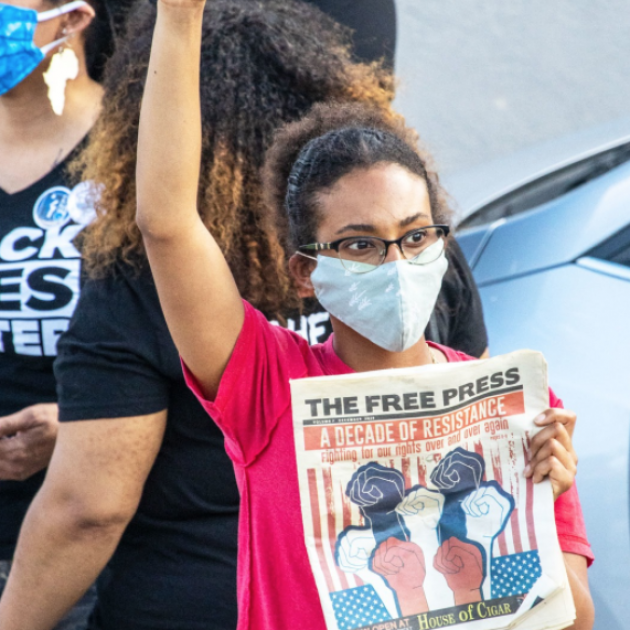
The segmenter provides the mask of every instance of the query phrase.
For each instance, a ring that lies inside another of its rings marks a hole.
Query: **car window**
[[[625,162],[630,161],[630,144],[624,144],[570,165],[525,185],[497,199],[481,208],[462,221],[459,225],[458,229],[480,226],[500,219],[514,216],[560,197],[565,194],[604,174]]]
[[[617,263],[626,266],[630,267],[630,224],[586,254],[588,256]]]

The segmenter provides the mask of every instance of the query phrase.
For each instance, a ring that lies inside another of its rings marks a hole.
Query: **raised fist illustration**
[[[407,537],[404,527],[404,522],[398,515],[395,510],[404,497],[405,487],[404,478],[401,472],[395,469],[388,468],[376,462],[370,462],[358,469],[353,475],[346,489],[346,494],[352,502],[359,506],[363,515],[371,526],[378,545],[393,536],[405,541]]]
[[[340,569],[347,573],[351,573],[358,576],[364,583],[372,586],[392,618],[396,617],[398,613],[398,606],[394,595],[384,579],[378,574],[370,570],[370,558],[376,546],[376,541],[370,528],[349,527],[338,536],[335,553],[335,559]]]
[[[376,462],[371,462],[360,467],[353,475],[347,487],[346,493],[350,500],[362,508],[366,513],[375,509],[382,512],[387,511],[393,511],[403,498],[405,489],[404,477],[400,471],[386,467]]]
[[[405,522],[413,537],[415,533],[419,534],[420,539],[424,532],[430,532],[436,529],[442,514],[444,503],[444,496],[439,492],[430,490],[422,486],[418,486],[408,492],[400,504],[396,507],[396,511],[405,518]]]
[[[370,528],[349,528],[340,534],[337,541],[335,556],[338,566],[344,571],[350,573],[356,573],[368,568],[369,560],[376,546],[376,541]]]
[[[467,538],[478,542],[485,546],[490,545],[492,541],[503,529],[514,507],[514,498],[504,491],[495,481],[483,485],[469,494],[462,502],[461,507],[466,517]]]
[[[482,481],[485,470],[485,464],[483,458],[476,453],[467,451],[458,446],[446,455],[431,474],[431,482],[444,494],[455,493],[478,488]]]
[[[386,580],[391,589],[395,591],[401,614],[405,616],[426,612],[428,607],[423,588],[426,573],[424,556],[421,548],[411,542],[406,542],[392,537],[380,544],[375,553],[372,562],[372,569]]]
[[[480,590],[484,575],[482,553],[476,545],[462,541],[453,537],[443,542],[438,551],[434,560],[434,567],[445,576],[448,586],[453,592],[456,605],[476,602],[482,599]]]

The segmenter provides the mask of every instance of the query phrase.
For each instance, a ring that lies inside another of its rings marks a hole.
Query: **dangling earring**
[[[43,76],[44,80],[48,87],[48,98],[51,104],[53,110],[56,115],[62,115],[65,105],[65,89],[68,80],[73,80],[78,76],[79,68],[78,59],[73,49],[62,45],[59,49],[52,57],[49,66]],[[67,31],[64,29],[61,33],[65,36]]]

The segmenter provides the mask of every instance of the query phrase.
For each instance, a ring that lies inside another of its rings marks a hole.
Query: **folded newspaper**
[[[530,440],[539,429],[532,420],[549,406],[546,363],[539,352],[521,351],[485,360],[291,381],[293,417],[305,541],[328,630],[392,630],[402,628],[421,630],[466,625],[467,630],[514,628],[518,630],[561,629],[575,621],[575,609],[556,532],[552,488],[548,480],[536,485],[523,476]]]

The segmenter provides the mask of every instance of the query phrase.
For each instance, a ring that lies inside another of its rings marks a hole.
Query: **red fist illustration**
[[[413,543],[402,541],[391,536],[381,544],[376,551],[372,563],[372,570],[382,576],[387,582],[391,589],[395,591],[398,600],[398,604],[402,615],[407,616],[428,611],[428,606],[424,592],[423,585],[426,573],[424,555],[420,547]]]
[[[484,575],[483,568],[483,560],[481,552],[474,544],[464,542],[455,537],[451,537],[442,543],[434,559],[434,567],[445,576],[447,582],[454,594],[455,604],[458,605],[476,602],[482,599],[480,590]]]

